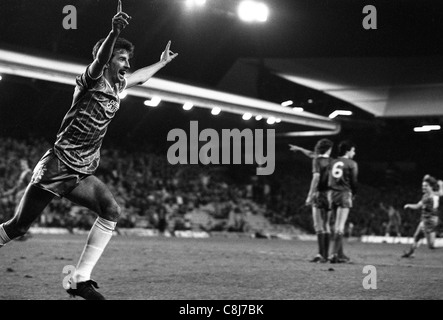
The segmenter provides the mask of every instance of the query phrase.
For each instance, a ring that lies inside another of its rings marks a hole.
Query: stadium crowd
[[[240,181],[229,176],[227,167],[217,166],[189,165],[170,165],[165,156],[149,151],[134,151],[129,149],[104,147],[97,176],[109,186],[123,210],[118,224],[119,228],[155,228],[161,232],[194,229],[208,231],[234,231],[241,232],[256,231],[248,222],[250,217],[262,217],[272,225],[288,225],[312,233],[311,208],[304,205],[310,181],[310,171],[304,166],[279,166],[273,175],[267,177],[251,175]],[[376,187],[360,184],[353,211],[349,219],[348,236],[375,235],[385,235],[389,217],[383,206],[391,206],[401,213],[401,235],[411,236],[419,219],[419,213],[405,212],[401,209],[405,203],[421,199],[420,183],[414,185],[399,184],[394,186]],[[19,163],[21,159],[26,159],[32,169],[50,145],[47,141],[37,139],[23,140],[0,137],[0,222],[12,216],[20,194],[1,195],[15,187],[21,173]],[[57,199],[49,204],[36,224],[37,226],[88,229],[93,224],[95,217],[91,212],[64,199]]]

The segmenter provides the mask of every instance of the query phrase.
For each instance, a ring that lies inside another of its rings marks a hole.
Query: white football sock
[[[1,224],[0,225],[0,247],[1,247],[7,243],[11,241],[11,240],[6,233],[3,226],[4,224],[5,223]]]
[[[93,269],[101,256],[111,237],[116,225],[116,222],[111,221],[98,217],[91,229],[88,236],[87,241],[72,278],[75,283],[82,282],[89,280]]]

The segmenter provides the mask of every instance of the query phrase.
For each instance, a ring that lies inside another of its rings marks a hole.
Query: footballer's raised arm
[[[116,15],[112,19],[112,29],[99,48],[95,57],[89,69],[89,74],[93,79],[100,77],[103,72],[104,68],[112,56],[113,50],[115,43],[121,32],[129,23],[128,21],[132,18],[122,11],[121,5],[121,1],[119,0],[119,2]]]
[[[161,69],[174,59],[179,53],[173,53],[170,49],[171,41],[169,41],[166,46],[165,50],[162,53],[159,61],[151,65],[137,70],[133,73],[127,78],[127,83],[126,88],[128,88],[137,85],[141,85],[147,81]]]

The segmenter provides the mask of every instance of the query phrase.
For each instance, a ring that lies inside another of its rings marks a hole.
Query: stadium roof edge
[[[144,98],[160,97],[162,100],[174,103],[183,104],[187,102],[199,107],[211,109],[218,106],[224,111],[232,113],[243,114],[247,112],[257,115],[259,114],[266,118],[272,117],[279,118],[284,122],[308,126],[325,130],[324,134],[335,134],[340,132],[340,124],[328,118],[307,112],[295,112],[291,109],[272,102],[224,92],[153,77],[144,84],[127,90],[128,94]],[[70,85],[75,85],[75,77],[83,72],[86,66],[81,64],[46,58],[8,50],[0,49],[0,73],[60,83]]]

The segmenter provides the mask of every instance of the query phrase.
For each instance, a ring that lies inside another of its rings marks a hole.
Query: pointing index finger
[[[118,2],[117,13],[122,12],[122,4],[121,0],[118,0]]]

